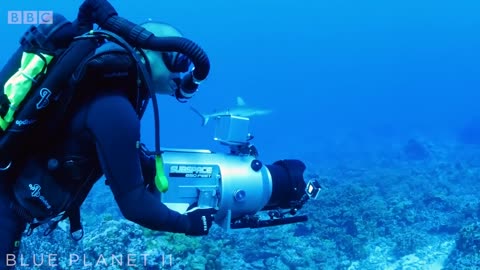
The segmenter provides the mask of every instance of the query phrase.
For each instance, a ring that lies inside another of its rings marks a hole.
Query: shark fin
[[[238,97],[237,98],[237,106],[246,106],[246,104],[243,99],[244,98]]]
[[[203,122],[202,121],[202,126],[204,126],[208,123],[209,119],[209,117],[201,113],[196,109],[192,106],[190,108],[198,115],[201,117]]]

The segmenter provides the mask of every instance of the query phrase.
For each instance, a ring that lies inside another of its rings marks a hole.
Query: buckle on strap
[[[25,220],[27,224],[27,228],[25,232],[26,236],[30,236],[33,232],[34,229],[45,223],[49,223],[49,226],[44,233],[45,236],[51,233],[57,226],[60,221],[66,218],[64,211],[55,216],[50,218],[40,219],[35,218],[29,213],[27,209],[16,203],[12,202],[10,206],[17,214]]]

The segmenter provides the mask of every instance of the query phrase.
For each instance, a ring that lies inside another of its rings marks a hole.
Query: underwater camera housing
[[[215,216],[215,222],[226,230],[242,228],[254,228],[272,226],[306,221],[308,216],[294,216],[309,198],[317,198],[321,185],[315,180],[305,182],[303,175],[306,168],[303,162],[299,160],[280,160],[270,165],[264,165],[258,158],[258,153],[256,149],[250,142],[253,137],[248,131],[250,118],[231,115],[216,117],[215,140],[228,147],[230,151],[226,153],[215,153],[209,150],[189,149],[163,149],[164,170],[169,182],[169,191],[160,194],[161,201],[172,209],[182,213],[193,207],[207,208],[216,207],[218,211]]]

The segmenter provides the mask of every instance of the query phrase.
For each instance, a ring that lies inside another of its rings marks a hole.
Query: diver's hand
[[[187,212],[188,225],[187,228],[186,235],[196,236],[207,235],[212,224],[214,219],[214,214],[218,211],[213,208],[193,208]]]

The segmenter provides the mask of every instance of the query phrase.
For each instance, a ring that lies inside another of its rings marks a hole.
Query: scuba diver
[[[140,88],[137,64],[123,47],[114,42],[104,42],[96,47],[95,53],[75,69],[71,77],[75,80],[76,90],[65,113],[57,119],[55,132],[37,136],[36,140],[42,142],[28,148],[28,156],[10,170],[7,179],[0,182],[0,268],[4,269],[8,261],[8,255],[19,253],[21,237],[30,234],[33,229],[43,224],[48,225],[45,235],[51,232],[61,220],[68,218],[70,223],[70,234],[73,239],[78,240],[84,235],[80,219],[80,207],[95,183],[104,175],[121,212],[126,219],[152,230],[164,231],[195,236],[207,235],[217,209],[193,207],[183,214],[169,209],[158,197],[160,193],[155,184],[159,160],[140,143],[140,118],[143,113],[138,105],[144,110],[146,101],[155,97],[145,89],[144,83]],[[195,94],[184,90],[181,84],[186,82],[182,75],[188,72],[193,58],[177,51],[158,51],[135,46],[135,51],[151,80],[151,85],[155,94],[173,96],[180,100],[190,98]],[[181,37],[181,32],[166,23],[148,22],[140,26],[158,37]],[[101,17],[102,12],[85,12]],[[104,5],[106,1],[89,1]],[[40,93],[44,102],[48,95]],[[94,23],[106,24],[106,19]],[[61,65],[61,58],[55,65]],[[131,34],[136,37],[142,34]]]

